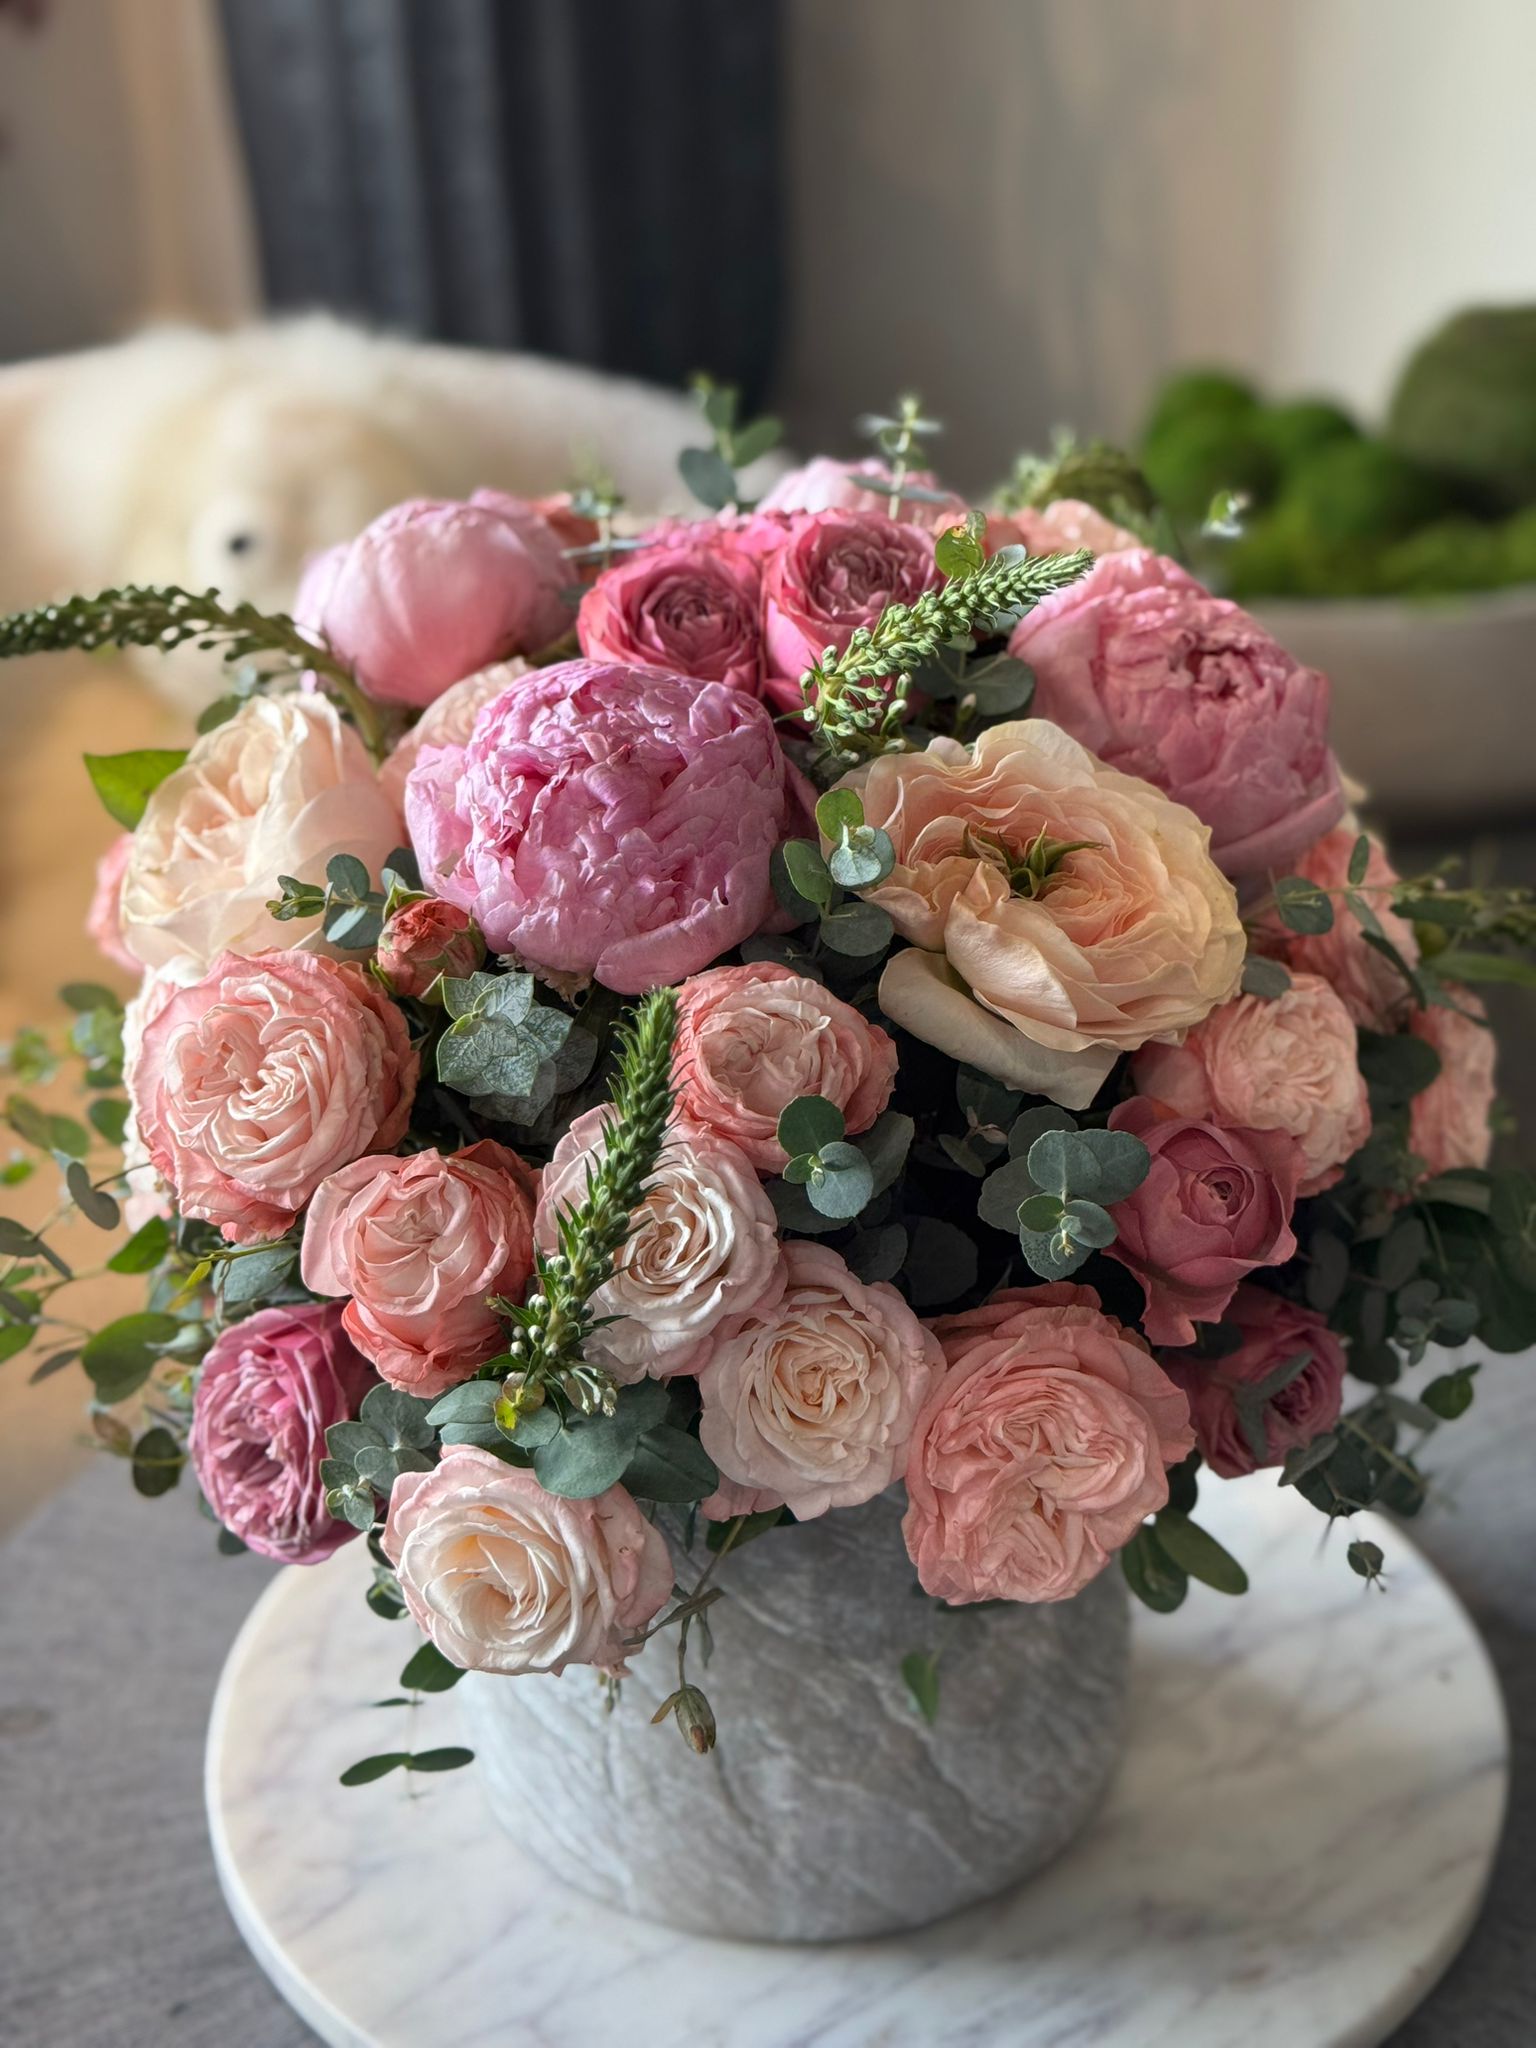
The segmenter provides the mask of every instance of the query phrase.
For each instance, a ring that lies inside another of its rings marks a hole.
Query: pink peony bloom
[[[843,649],[856,627],[873,625],[890,602],[909,602],[943,581],[935,564],[933,537],[923,528],[889,519],[881,512],[823,511],[796,516],[785,544],[766,562],[763,578],[764,624],[768,676],[764,694],[780,710],[799,710],[803,702],[799,678],[830,646]]]
[[[1136,1275],[1147,1299],[1141,1327],[1154,1345],[1182,1345],[1196,1340],[1196,1322],[1218,1322],[1240,1281],[1257,1268],[1285,1263],[1297,1250],[1290,1223],[1301,1165],[1299,1148],[1284,1134],[1223,1127],[1214,1123],[1164,1117],[1144,1098],[1133,1098],[1110,1113],[1109,1128],[1137,1136],[1150,1151],[1147,1179],[1112,1211],[1119,1234],[1107,1253]]]
[[[85,922],[86,932],[106,959],[136,978],[143,975],[145,964],[128,949],[123,934],[121,899],[124,875],[134,846],[133,834],[124,831],[114,840],[97,864],[95,888]]]
[[[750,1162],[734,1144],[682,1116],[674,1116],[656,1173],[611,1277],[592,1297],[597,1314],[618,1319],[593,1332],[587,1352],[622,1382],[696,1372],[710,1359],[716,1334],[729,1317],[764,1313],[783,1291],[775,1211]],[[584,1196],[589,1168],[601,1154],[606,1110],[597,1108],[578,1116],[557,1146],[543,1177],[535,1227],[535,1240],[545,1253],[559,1250],[558,1216]]]
[[[678,982],[760,928],[774,909],[768,871],[790,802],[785,767],[769,715],[745,693],[714,682],[696,685],[656,670],[577,661],[544,669],[516,683],[479,714],[468,744],[425,751],[407,782],[407,816],[426,886],[472,913],[493,949],[562,975],[593,976],[622,994]]]
[[[290,1564],[321,1562],[358,1532],[329,1515],[320,1474],[327,1427],[351,1419],[374,1377],[343,1331],[341,1311],[327,1303],[267,1308],[225,1329],[215,1340],[200,1367],[188,1443],[191,1462],[200,1488],[219,1522],[257,1554]]]
[[[528,663],[517,656],[510,661],[494,664],[450,686],[424,710],[418,720],[394,747],[379,769],[379,782],[399,812],[403,814],[408,776],[425,748],[465,744],[480,711],[520,677],[532,672]]]
[[[834,511],[888,515],[890,504],[890,469],[884,461],[873,457],[851,462],[820,455],[780,478],[756,506],[759,514],[798,514]],[[932,530],[964,521],[968,508],[964,500],[949,494],[938,504],[927,498],[904,499],[899,516],[904,521]],[[928,493],[941,489],[932,472],[911,471],[906,482]]]
[[[441,1395],[505,1348],[505,1331],[486,1297],[520,1298],[533,1270],[533,1216],[539,1176],[508,1148],[483,1140],[449,1157],[430,1149],[401,1158],[368,1156],[342,1167],[319,1185],[306,1220],[302,1254],[303,1283],[318,1295],[349,1295],[344,1322],[352,1340],[389,1384],[423,1398]]]
[[[678,1106],[687,1116],[737,1144],[761,1173],[780,1173],[787,1160],[776,1134],[778,1115],[798,1096],[821,1095],[842,1111],[849,1133],[865,1132],[889,1102],[898,1063],[890,1035],[821,985],[775,962],[711,968],[687,982],[680,992],[674,1054]]]
[[[587,1501],[547,1493],[531,1471],[511,1468],[488,1450],[453,1445],[430,1473],[404,1473],[394,1482],[382,1541],[413,1619],[444,1656],[461,1667],[504,1675],[563,1671],[569,1664],[622,1668],[627,1638],[646,1627],[671,1596],[674,1569],[665,1539],[619,1485]]]
[[[1178,565],[1142,548],[1102,557],[1086,577],[1037,606],[1016,626],[1008,648],[1036,671],[1034,712],[1059,724],[1111,765],[1152,782],[1195,812],[1212,830],[1212,857],[1233,877],[1286,870],[1300,852],[1340,820],[1346,801],[1327,741],[1329,686],[1323,674],[1296,664],[1257,622],[1232,602],[1214,598]]]
[[[570,581],[560,543],[545,520],[526,501],[483,490],[466,502],[411,499],[382,514],[342,551],[332,550],[309,566],[295,607],[298,624],[322,637],[373,698],[422,707],[459,679],[514,654],[535,652],[560,636],[571,617],[563,592]]]
[[[758,572],[750,559],[697,544],[637,549],[601,573],[581,601],[576,628],[583,653],[592,660],[646,665],[698,680],[719,682],[757,696],[762,678]]]
[[[1358,1026],[1379,1031],[1394,1030],[1413,997],[1401,970],[1367,941],[1364,928],[1343,899],[1350,857],[1359,835],[1358,827],[1346,824],[1325,835],[1296,861],[1292,871],[1333,893],[1334,922],[1328,932],[1310,936],[1291,933],[1274,916],[1267,919],[1260,937],[1263,949],[1295,971],[1318,975],[1332,986]],[[1387,938],[1411,967],[1419,961],[1419,946],[1411,923],[1391,909],[1389,890],[1400,878],[1379,843],[1373,837],[1361,894]]]
[[[1455,1169],[1486,1169],[1492,1149],[1491,1113],[1495,1098],[1495,1039],[1481,1019],[1486,1015],[1483,1003],[1472,991],[1451,984],[1446,991],[1459,1007],[1454,1009],[1440,1005],[1414,1010],[1409,1021],[1410,1032],[1429,1043],[1440,1057],[1441,1069],[1434,1081],[1411,1100],[1408,1144],[1430,1176]]]
[[[1000,1292],[985,1306],[934,1322],[949,1367],[918,1420],[906,1469],[909,1505],[902,1528],[924,1590],[955,1605],[999,1598],[1032,1602],[1066,1599],[1086,1585],[1169,1497],[1165,1468],[1186,1456],[1194,1441],[1185,1400],[1136,1335],[1102,1312],[1093,1289],[1062,1283]]]
[[[1282,1463],[1288,1450],[1305,1445],[1331,1428],[1341,1414],[1345,1347],[1321,1315],[1259,1287],[1245,1283],[1238,1290],[1222,1321],[1243,1332],[1239,1349],[1210,1360],[1182,1359],[1176,1354],[1162,1359],[1167,1372],[1187,1395],[1202,1457],[1218,1477],[1232,1478]],[[1236,1397],[1239,1390],[1261,1384],[1289,1362],[1306,1357],[1307,1363],[1257,1411],[1265,1446],[1263,1456],[1244,1428]]]
[[[148,1022],[126,1078],[131,1107],[152,1163],[174,1189],[180,1213],[214,1223],[232,1243],[256,1242],[282,1234],[330,1173],[364,1154],[389,1149],[406,1131],[420,1063],[401,1013],[360,968],[308,954],[275,952],[247,960],[225,953],[195,984],[174,990]]]
[[[782,1245],[784,1286],[768,1306],[736,1320],[718,1336],[701,1379],[700,1439],[725,1480],[785,1501],[801,1521],[871,1499],[899,1477],[915,1420],[942,1368],[938,1347],[893,1286],[861,1283],[832,1248],[795,1238]]]
[[[473,920],[463,909],[435,897],[401,905],[385,923],[376,952],[376,964],[397,996],[422,998],[440,976],[464,980],[479,968],[485,957],[485,945]]]

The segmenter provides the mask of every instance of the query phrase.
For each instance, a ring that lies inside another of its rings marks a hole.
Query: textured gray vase
[[[721,1733],[711,1756],[695,1756],[671,1722],[652,1728],[649,1716],[676,1684],[675,1632],[666,1630],[636,1659],[612,1714],[592,1673],[505,1679],[469,1674],[455,1692],[494,1814],[513,1839],[564,1881],[610,1904],[702,1934],[817,1941],[876,1935],[919,1926],[1027,1878],[1060,1851],[1091,1815],[1121,1754],[1129,1625],[1120,1575],[1106,1573],[1068,1603],[947,1610],[920,1596],[900,1535],[900,1497],[890,1497],[768,1535],[726,1560],[717,1579],[729,1594],[710,1611],[716,1649],[706,1670],[690,1639],[690,1676],[707,1690]],[[937,1652],[941,1696],[932,1728],[915,1712],[899,1668],[910,1651]]]

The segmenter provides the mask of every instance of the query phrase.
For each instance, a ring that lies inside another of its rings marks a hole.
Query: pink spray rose
[[[1212,857],[1232,877],[1286,870],[1299,853],[1338,822],[1346,803],[1335,762],[1327,744],[1329,685],[1322,673],[1300,666],[1237,604],[1213,597],[1178,565],[1143,548],[1103,556],[1085,578],[1044,601],[1017,624],[1009,651],[1035,669],[1035,714],[1055,721],[1111,765],[1155,783],[1212,827]]]
[[[1340,1415],[1346,1359],[1343,1345],[1322,1316],[1258,1286],[1241,1285],[1223,1317],[1223,1325],[1243,1332],[1240,1348],[1208,1361],[1170,1355],[1162,1361],[1171,1378],[1186,1392],[1202,1458],[1218,1476],[1228,1479],[1283,1462],[1287,1451],[1306,1444],[1332,1427]],[[1283,1387],[1255,1411],[1254,1426],[1262,1426],[1265,1449],[1263,1456],[1244,1428],[1237,1397],[1241,1388],[1258,1386],[1288,1363],[1306,1357],[1307,1361]]]
[[[670,1598],[674,1571],[665,1539],[617,1484],[593,1499],[575,1500],[547,1493],[531,1471],[512,1468],[487,1450],[453,1445],[430,1473],[404,1473],[394,1482],[382,1541],[413,1619],[441,1653],[460,1667],[505,1675],[561,1671],[572,1664],[622,1667],[626,1639],[647,1626]]]
[[[775,1133],[780,1112],[799,1096],[820,1095],[838,1107],[851,1134],[866,1131],[889,1102],[896,1072],[896,1047],[887,1033],[819,984],[775,962],[711,968],[687,982],[680,991],[674,1053],[678,1106],[689,1117],[737,1144],[760,1172],[779,1173],[787,1159]]]
[[[769,1305],[736,1320],[717,1337],[701,1379],[700,1440],[726,1481],[784,1500],[801,1521],[871,1499],[899,1477],[916,1418],[942,1368],[938,1347],[893,1286],[859,1282],[836,1251],[810,1240],[793,1239],[782,1244],[784,1289]]]
[[[376,964],[397,996],[422,998],[440,975],[462,980],[473,974],[485,957],[485,946],[473,919],[463,909],[435,897],[402,905],[386,921],[377,947]]]
[[[1343,899],[1351,854],[1360,834],[1355,826],[1342,826],[1328,833],[1296,860],[1292,871],[1333,893],[1334,922],[1327,932],[1314,935],[1293,934],[1272,917],[1267,919],[1261,936],[1262,948],[1295,971],[1318,975],[1332,986],[1358,1026],[1379,1031],[1392,1031],[1413,997],[1401,970],[1366,940],[1364,928]],[[1361,894],[1387,938],[1411,967],[1419,961],[1419,946],[1411,923],[1391,909],[1389,890],[1400,878],[1379,843],[1373,837]]]
[[[154,1168],[173,1186],[181,1214],[214,1223],[235,1244],[280,1236],[330,1173],[363,1155],[389,1149],[406,1131],[420,1063],[401,1013],[360,968],[301,953],[279,951],[248,960],[223,954],[199,981],[174,991],[144,1028],[141,1047],[126,1076],[131,1106]]]
[[[1445,991],[1459,1007],[1435,1006],[1414,1010],[1408,1023],[1411,1032],[1432,1046],[1441,1060],[1440,1072],[1429,1086],[1411,1099],[1408,1148],[1422,1161],[1428,1176],[1463,1168],[1486,1168],[1492,1149],[1491,1113],[1495,1097],[1495,1038],[1484,1022],[1477,1021],[1485,1016],[1484,1004],[1472,991],[1450,984]]]
[[[379,770],[379,783],[399,811],[403,814],[408,775],[425,748],[464,744],[468,739],[480,710],[531,669],[520,656],[479,671],[450,686],[425,709],[417,721],[392,749]]]
[[[701,681],[717,681],[757,696],[761,687],[762,653],[759,619],[759,577],[752,559],[697,544],[639,548],[602,572],[582,599],[576,628],[583,653],[592,660],[647,665]]]
[[[474,915],[490,946],[544,970],[596,978],[622,994],[680,981],[762,926],[773,910],[768,863],[785,821],[789,797],[784,763],[769,715],[747,694],[719,683],[695,684],[653,669],[575,661],[546,668],[516,683],[480,713],[466,745],[426,750],[407,781],[407,817],[426,886]]]
[[[1318,976],[1300,974],[1280,997],[1243,996],[1220,1007],[1180,1045],[1147,1045],[1131,1066],[1135,1088],[1175,1115],[1245,1130],[1287,1134],[1300,1148],[1303,1175],[1297,1192],[1304,1196],[1320,1192],[1338,1181],[1343,1165],[1370,1135],[1371,1119],[1365,1083],[1359,1071],[1357,1031],[1339,996]]]
[[[698,1371],[711,1357],[715,1336],[728,1317],[764,1313],[783,1291],[775,1211],[750,1162],[734,1144],[683,1116],[673,1116],[657,1169],[630,1236],[616,1258],[613,1275],[593,1296],[597,1314],[619,1318],[594,1332],[587,1348],[620,1382]],[[536,1242],[546,1253],[558,1250],[558,1214],[583,1198],[589,1168],[601,1154],[605,1110],[597,1108],[580,1115],[561,1139],[543,1176],[535,1227]]]
[[[320,1295],[351,1295],[344,1314],[348,1335],[389,1384],[420,1397],[435,1397],[458,1383],[506,1346],[503,1326],[486,1301],[491,1294],[519,1300],[533,1270],[533,1214],[539,1176],[513,1152],[493,1141],[481,1141],[449,1157],[430,1149],[404,1157],[365,1157],[342,1167],[319,1185],[306,1220],[302,1257],[303,1283]]]
[[[132,833],[124,832],[116,837],[97,864],[95,888],[87,914],[85,929],[104,957],[136,978],[144,973],[144,963],[127,948],[123,935],[121,903],[123,880],[134,843]]]
[[[1092,1288],[1062,1283],[1003,1291],[982,1307],[934,1323],[948,1367],[917,1423],[905,1472],[909,1505],[902,1527],[925,1591],[956,1605],[998,1598],[1032,1602],[1062,1600],[1079,1591],[1168,1499],[1166,1467],[1185,1457],[1194,1444],[1185,1399],[1136,1334],[1103,1313]]]
[[[342,553],[332,550],[308,570],[295,613],[300,625],[321,635],[373,698],[422,707],[459,679],[510,655],[532,653],[559,637],[571,618],[563,593],[570,580],[559,541],[532,505],[501,493],[481,490],[466,502],[411,499],[380,515]]]
[[[287,1564],[321,1562],[357,1532],[328,1513],[320,1474],[327,1427],[351,1419],[374,1377],[343,1331],[341,1310],[327,1303],[266,1308],[225,1329],[215,1340],[200,1368],[189,1435],[190,1459],[200,1487],[218,1521],[256,1553]]]
[[[768,675],[764,693],[778,709],[798,710],[803,702],[798,678],[832,646],[842,650],[857,627],[873,625],[889,603],[910,602],[942,581],[934,560],[934,538],[924,529],[890,519],[880,512],[833,511],[797,515],[784,545],[766,561],[763,578],[764,622]]]
[[[1137,1277],[1148,1301],[1141,1325],[1154,1345],[1182,1345],[1196,1340],[1195,1323],[1218,1321],[1240,1282],[1254,1268],[1285,1263],[1297,1250],[1290,1223],[1301,1166],[1300,1149],[1285,1135],[1161,1115],[1151,1103],[1139,1097],[1117,1106],[1109,1118],[1110,1129],[1128,1132],[1145,1143],[1151,1157],[1147,1178],[1113,1210],[1118,1236],[1107,1252]]]

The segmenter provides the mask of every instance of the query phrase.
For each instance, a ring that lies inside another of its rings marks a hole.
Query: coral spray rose
[[[376,952],[376,965],[396,995],[423,998],[440,976],[465,980],[480,966],[486,953],[483,940],[469,913],[436,897],[403,904],[385,922]]]

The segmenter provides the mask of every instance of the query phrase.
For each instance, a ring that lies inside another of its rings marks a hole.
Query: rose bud
[[[434,897],[405,903],[390,916],[384,926],[377,949],[377,966],[397,996],[423,998],[441,975],[460,980],[476,972],[485,957],[484,941],[473,918],[465,910]]]

